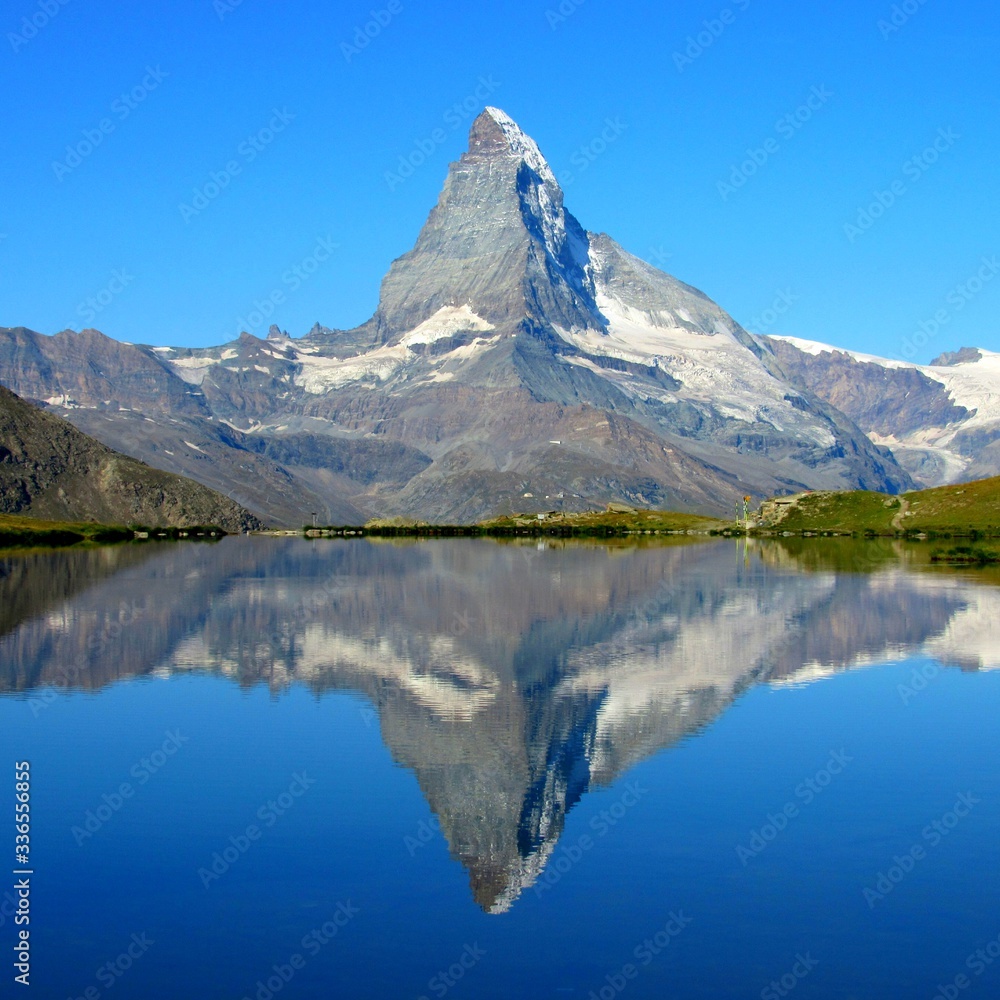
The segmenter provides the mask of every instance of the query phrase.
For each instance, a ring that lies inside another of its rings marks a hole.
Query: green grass
[[[930,561],[936,563],[945,563],[983,566],[993,564],[1000,564],[1000,550],[979,546],[957,546],[947,549],[935,549],[930,554]]]
[[[627,513],[601,511],[595,512],[555,514],[539,521],[535,514],[506,516],[484,522],[479,526],[492,530],[505,530],[516,532],[528,529],[544,533],[565,531],[573,533],[614,534],[652,531],[667,532],[707,532],[720,530],[730,527],[730,523],[716,518],[677,512],[641,510]]]
[[[870,491],[817,492],[801,496],[780,520],[760,525],[762,530],[770,532],[858,534],[886,536],[924,534],[932,537],[949,536],[991,537],[1000,536],[1000,476],[985,480],[906,493],[896,497]]]
[[[402,538],[411,537],[610,537],[650,533],[677,533],[696,532],[705,534],[730,528],[731,523],[714,518],[684,513],[642,510],[626,513],[610,512],[558,513],[539,519],[537,515],[527,514],[503,516],[471,525],[396,524],[390,521],[372,522],[365,526],[333,526],[318,528],[305,527],[302,532],[309,534]]]
[[[891,519],[900,512],[900,502],[897,498],[874,492],[862,491],[841,492],[820,492],[807,495],[775,525],[776,530],[798,533],[809,531],[813,532],[860,533],[888,534],[893,532]]]
[[[931,534],[969,534],[973,532],[994,536],[1000,535],[1000,476],[989,479],[931,489],[903,495],[909,502],[912,515],[902,519],[905,528]]]
[[[781,568],[792,566],[809,572],[870,573],[885,567],[920,560],[923,543],[915,541],[910,542],[888,537],[863,538],[853,537],[807,538],[792,536],[771,540],[757,549],[765,562]]]
[[[68,522],[44,520],[25,516],[0,514],[0,545],[9,546],[37,545],[48,546],[61,546],[77,544],[83,542],[109,542],[129,540],[134,537],[133,531],[124,526],[104,525],[88,522]]]
[[[138,533],[143,533],[150,539],[174,539],[183,538],[208,539],[222,537],[226,532],[215,526],[169,527],[151,527],[139,525],[108,525],[91,522],[70,522],[46,520],[22,515],[0,514],[0,546],[7,547],[37,546],[54,547],[69,546],[84,543],[99,543],[103,544],[136,540]]]

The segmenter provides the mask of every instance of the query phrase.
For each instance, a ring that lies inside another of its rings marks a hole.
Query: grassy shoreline
[[[1000,477],[906,493],[896,496],[867,491],[812,491],[763,501],[748,523],[669,511],[632,510],[615,504],[607,511],[580,513],[517,514],[488,520],[472,525],[433,525],[396,518],[370,521],[366,524],[302,528],[307,537],[622,537],[648,534],[725,536],[749,534],[754,537],[803,537],[968,538],[974,540],[1000,537]]]
[[[141,525],[111,525],[88,522],[55,521],[20,515],[0,514],[0,548],[27,547],[64,547],[82,544],[110,544],[135,541],[188,539],[209,540],[221,538],[227,533],[217,526],[165,527],[153,527]]]
[[[707,535],[720,533],[732,526],[720,519],[678,512],[640,510],[614,512],[554,513],[541,516],[525,514],[505,516],[470,525],[434,525],[393,519],[372,521],[362,526],[303,527],[302,532],[308,537],[381,537],[392,538],[481,537],[499,538],[522,537],[604,538],[634,535]]]
[[[256,532],[262,534],[320,537],[425,538],[622,538],[642,536],[666,536],[839,537],[984,540],[1000,538],[1000,477],[892,496],[868,491],[814,491],[764,501],[748,523],[679,512],[632,509],[613,503],[608,510],[577,513],[513,514],[468,525],[432,525],[400,518],[376,519],[362,525],[335,525],[287,530]],[[100,544],[140,540],[190,539],[213,540],[227,533],[216,526],[158,527],[51,521],[24,516],[0,514],[0,546],[62,546],[86,543]],[[974,551],[940,551],[939,562],[975,563],[994,559],[991,548]]]
[[[988,479],[904,493],[894,496],[868,491],[827,492],[818,491],[771,499],[762,503],[751,533],[759,536],[797,534],[807,537],[819,534],[858,535],[868,537],[941,538],[1000,538],[1000,476]]]

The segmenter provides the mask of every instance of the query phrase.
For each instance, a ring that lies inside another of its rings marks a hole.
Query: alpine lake
[[[920,543],[823,538],[606,541],[230,537],[216,543],[172,542],[0,553],[0,800],[5,860],[0,892],[4,995],[18,996],[17,961],[29,954],[30,996],[42,1000],[244,1000],[315,998],[530,1000],[782,998],[946,1000],[1000,996],[1000,571],[932,565]],[[15,803],[30,802],[30,838],[15,843]]]

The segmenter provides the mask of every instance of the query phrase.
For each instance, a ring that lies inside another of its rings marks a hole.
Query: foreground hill
[[[27,515],[59,521],[95,521],[108,524],[134,522],[146,524],[181,526],[214,523],[232,532],[263,526],[255,516],[231,500],[191,480],[155,469],[114,451],[74,427],[59,416],[41,411],[0,385],[0,513]]]
[[[948,535],[977,533],[1000,536],[1000,476],[983,480],[905,493],[897,497],[869,491],[817,492],[773,499],[762,504],[758,520],[759,527],[769,530],[890,534],[905,532]]]

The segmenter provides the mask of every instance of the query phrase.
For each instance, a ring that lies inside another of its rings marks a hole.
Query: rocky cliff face
[[[118,453],[87,436],[57,415],[40,411],[0,385],[0,513],[25,514],[48,519],[179,526],[213,523],[233,532],[263,526],[259,520],[237,504],[195,482],[150,467]]]
[[[942,355],[926,366],[846,351],[798,338],[766,338],[766,342],[795,384],[818,395],[853,419],[874,441],[891,448],[894,455],[920,485],[929,487],[1000,475],[1000,353],[968,348]]]
[[[564,209],[562,192],[536,144],[498,109],[486,109],[471,126],[468,151],[451,168],[437,204],[423,228],[412,251],[395,261],[383,282],[376,320],[381,333],[392,342],[444,310],[466,309],[473,329],[515,329],[525,321],[597,327],[594,281],[588,266],[588,237],[576,219]]]
[[[47,338],[21,330],[0,331],[0,379],[22,394],[45,401],[80,427],[132,455],[199,479],[278,519],[302,524],[314,510],[327,522],[401,513],[433,521],[465,521],[517,510],[590,509],[608,501],[725,514],[744,493],[762,496],[805,488],[870,488],[893,492],[913,484],[886,449],[874,446],[857,425],[809,388],[791,385],[775,353],[762,347],[710,298],[631,255],[606,235],[590,233],[565,209],[562,191],[535,142],[499,109],[487,108],[472,125],[468,150],[450,169],[439,199],[411,251],[391,264],[373,319],[351,332],[317,328],[295,341],[275,328],[265,341],[246,335],[222,347],[190,351],[117,344],[93,331]]]

